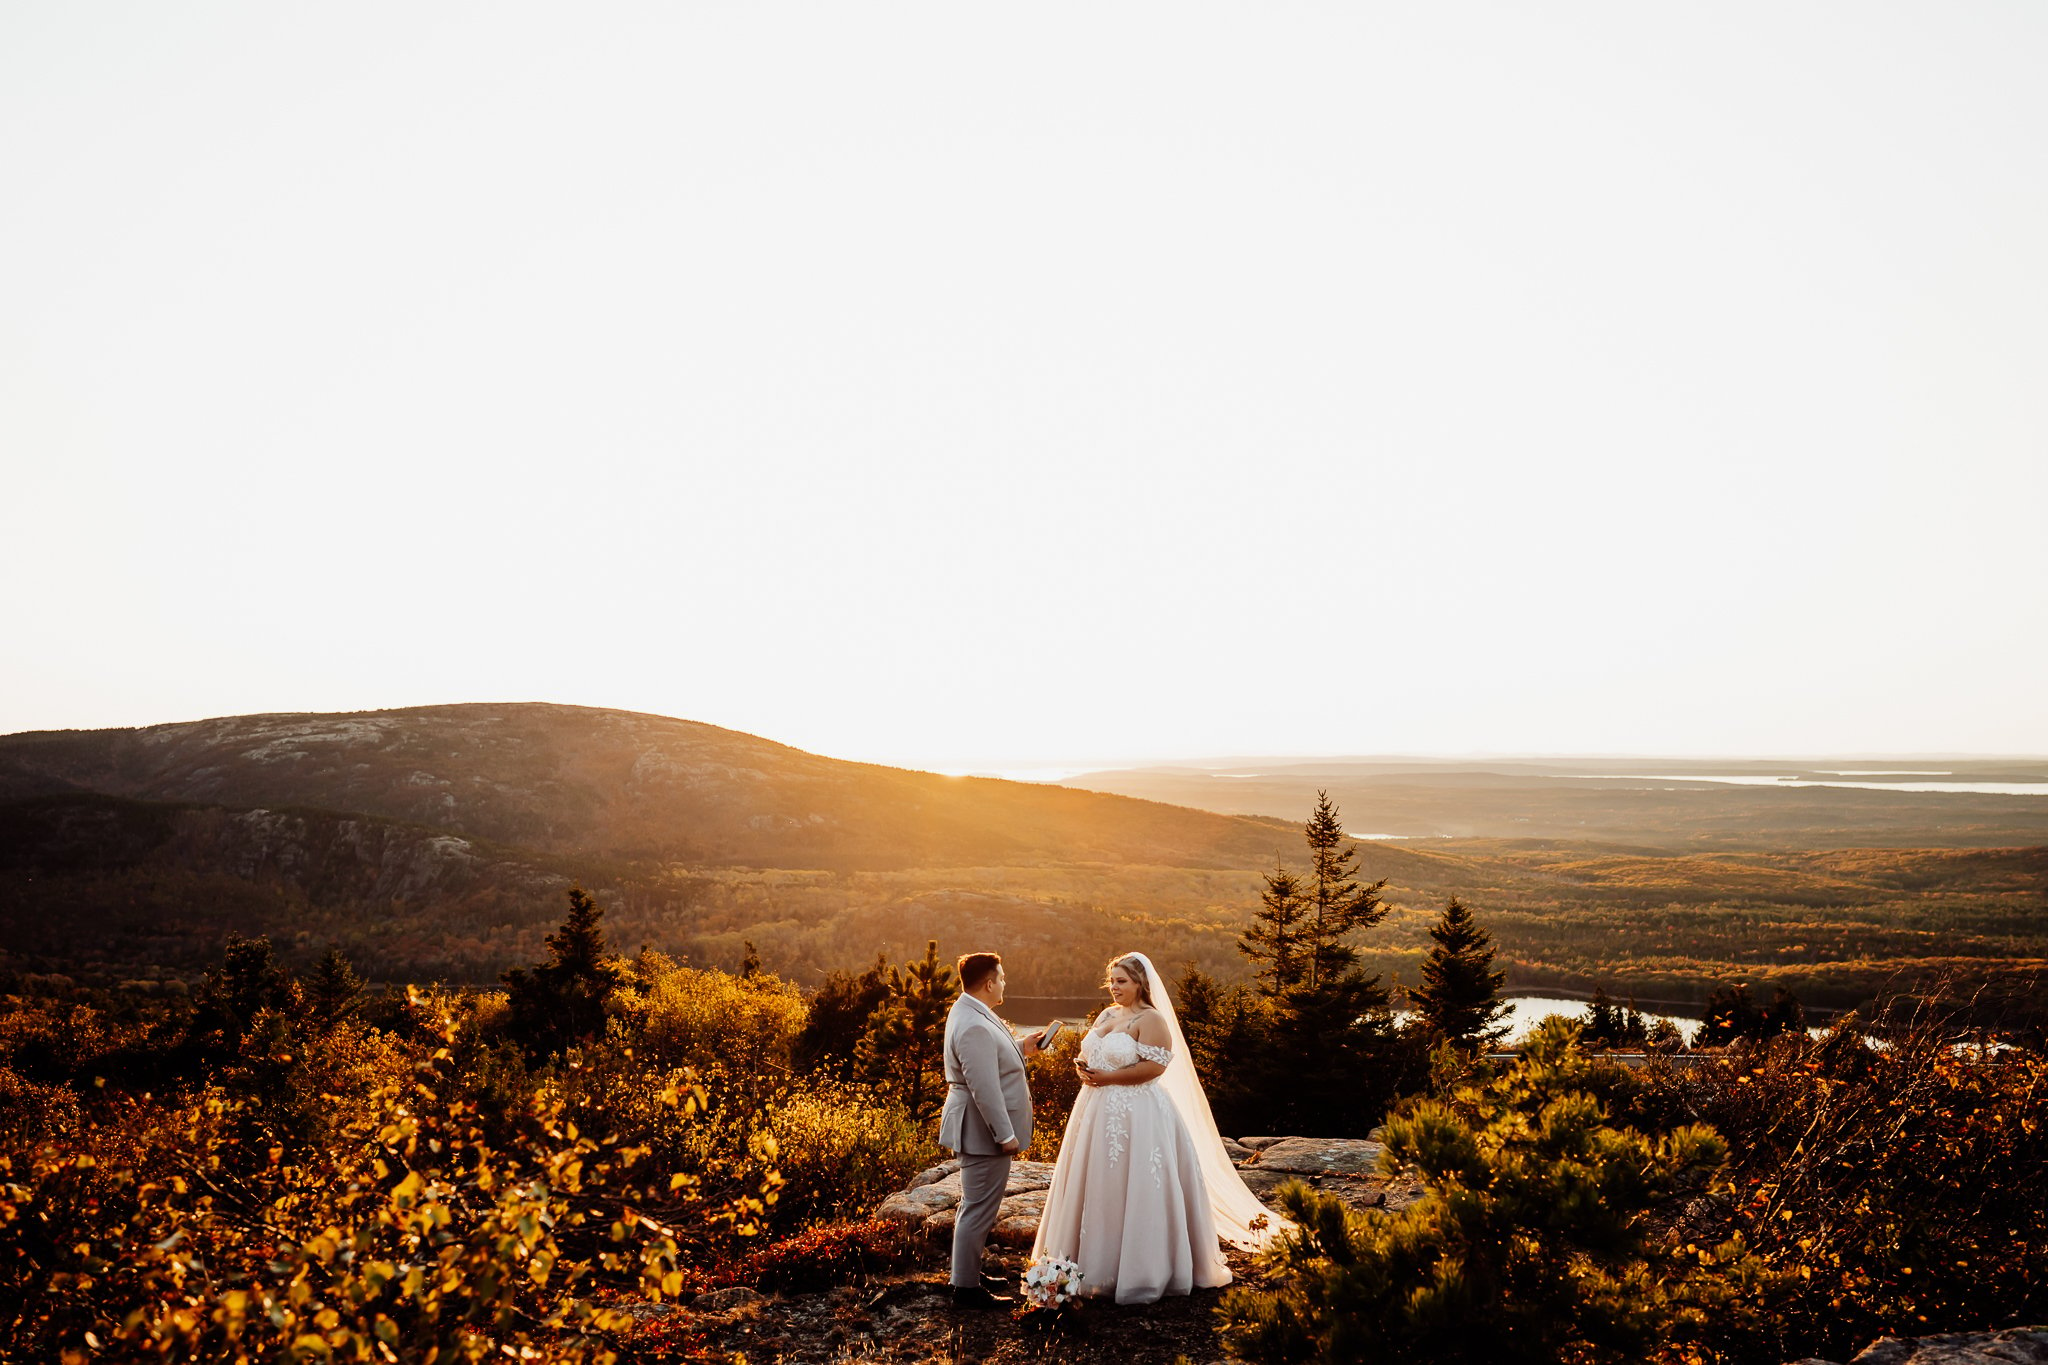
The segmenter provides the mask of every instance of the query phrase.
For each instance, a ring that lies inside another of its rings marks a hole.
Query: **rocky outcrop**
[[[1912,1338],[1883,1337],[1852,1358],[1848,1365],[2048,1365],[2048,1328],[2011,1328],[1996,1332],[1961,1333]],[[1839,1365],[1817,1357],[1808,1357],[1792,1365]]]
[[[1301,1181],[1333,1195],[1356,1209],[1397,1211],[1414,1202],[1423,1193],[1420,1183],[1410,1176],[1388,1178],[1377,1171],[1382,1144],[1372,1140],[1256,1137],[1237,1140],[1226,1139],[1247,1186],[1262,1200],[1271,1203],[1274,1192],[1289,1181]],[[903,1191],[891,1196],[874,1213],[878,1217],[918,1228],[928,1235],[949,1237],[961,1197],[958,1160],[949,1160],[919,1173]],[[1035,1238],[1053,1168],[1051,1163],[1015,1162],[992,1239],[997,1245],[1028,1249]]]
[[[1275,1192],[1288,1181],[1301,1181],[1355,1208],[1400,1211],[1419,1199],[1424,1189],[1418,1179],[1408,1173],[1391,1177],[1381,1173],[1380,1160],[1385,1146],[1375,1138],[1349,1139],[1290,1137],[1247,1137],[1238,1141],[1250,1154],[1238,1163],[1240,1176],[1256,1195],[1270,1203]]]
[[[1370,1140],[1289,1137],[1262,1141],[1264,1145],[1254,1150],[1247,1161],[1264,1171],[1273,1171],[1302,1176],[1370,1176],[1378,1172],[1383,1144]]]
[[[876,1217],[917,1227],[929,1235],[950,1235],[962,1195],[959,1161],[955,1158],[919,1173],[905,1190],[889,1198],[875,1212]],[[1029,1248],[1035,1237],[1053,1170],[1052,1163],[1015,1161],[991,1240],[1001,1246]]]

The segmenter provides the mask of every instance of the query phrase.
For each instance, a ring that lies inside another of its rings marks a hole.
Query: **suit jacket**
[[[1004,1140],[1015,1139],[1021,1151],[1032,1139],[1032,1105],[1024,1059],[1006,1024],[985,1003],[963,993],[951,1007],[944,1036],[943,1061],[948,1090],[941,1119],[940,1145],[963,1155],[997,1155]]]

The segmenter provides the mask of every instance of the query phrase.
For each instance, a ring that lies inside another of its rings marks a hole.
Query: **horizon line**
[[[274,716],[352,716],[461,707],[525,706],[622,713],[708,726],[829,758],[952,776],[1001,776],[997,770],[1064,769],[1076,775],[1122,769],[1176,767],[1215,769],[1257,764],[1334,762],[1437,763],[1608,759],[1745,762],[1878,761],[2009,761],[2048,762],[2048,751],[1943,749],[1731,750],[1561,748],[1374,751],[1366,750],[1193,752],[1079,756],[1066,754],[955,757],[899,756],[888,761],[827,752],[728,725],[629,707],[527,699],[424,703],[339,710],[263,710],[140,723],[24,729],[0,734],[0,740],[47,734],[84,734],[112,730],[137,730]]]

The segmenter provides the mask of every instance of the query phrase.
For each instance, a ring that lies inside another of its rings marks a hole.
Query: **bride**
[[[1079,1264],[1084,1295],[1113,1295],[1117,1303],[1142,1303],[1232,1282],[1217,1237],[1254,1250],[1289,1224],[1263,1207],[1239,1177],[1223,1146],[1164,986],[1147,956],[1132,952],[1110,962],[1106,981],[1112,1000],[1084,1037],[1076,1066],[1082,1085],[1063,1137],[1031,1258],[1060,1257]]]

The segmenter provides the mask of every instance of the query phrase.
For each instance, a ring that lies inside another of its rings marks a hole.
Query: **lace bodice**
[[[1170,1048],[1148,1046],[1121,1032],[1098,1033],[1092,1032],[1084,1038],[1081,1049],[1082,1057],[1091,1069],[1103,1071],[1119,1070],[1143,1060],[1165,1065],[1171,1062],[1172,1053]]]

